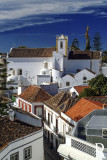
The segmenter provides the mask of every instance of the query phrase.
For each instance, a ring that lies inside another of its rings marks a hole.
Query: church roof
[[[35,102],[42,102],[46,100],[47,100],[52,97],[50,94],[49,94],[44,90],[40,87],[32,85],[28,87],[25,91],[21,93],[18,97],[23,99],[27,101],[32,103]]]
[[[69,57],[67,58],[72,59],[100,59],[100,52],[98,51],[95,52],[91,51],[81,51],[77,50],[79,51],[70,51],[69,53]]]
[[[24,57],[30,57],[28,58],[33,57],[52,57],[53,51],[55,51],[55,48],[13,48],[10,53],[9,56],[10,57],[16,58],[19,57],[17,58]]]

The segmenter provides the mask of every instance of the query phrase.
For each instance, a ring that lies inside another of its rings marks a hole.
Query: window
[[[24,149],[24,160],[29,160],[32,156],[32,151],[31,146]]]
[[[70,82],[66,82],[66,86],[70,86]]]
[[[29,113],[29,105],[27,105],[27,110]]]
[[[17,152],[11,155],[10,156],[10,160],[19,160],[19,152]]]
[[[63,42],[61,40],[60,45],[60,49],[63,49]]]
[[[22,102],[20,100],[20,108],[22,108]]]
[[[83,80],[87,80],[87,77],[83,77]]]
[[[51,133],[51,140],[53,143],[53,133]]]
[[[53,123],[53,115],[51,113],[51,123]]]
[[[25,102],[24,105],[24,111],[26,109],[25,106]]]
[[[22,69],[17,69],[17,75],[22,75]]]

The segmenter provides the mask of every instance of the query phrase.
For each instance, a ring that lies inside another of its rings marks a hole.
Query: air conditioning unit
[[[102,131],[102,136],[103,138],[107,138],[107,128],[103,128]]]

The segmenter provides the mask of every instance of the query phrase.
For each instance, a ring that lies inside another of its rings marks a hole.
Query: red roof
[[[84,92],[82,91],[86,88],[89,88],[89,86],[74,86],[74,87],[79,94],[82,92]]]
[[[66,112],[65,114],[75,121],[77,121],[84,117],[94,110],[97,109],[102,109],[103,107],[103,103],[93,101],[83,98],[79,101]]]
[[[23,99],[27,101],[32,103],[35,102],[42,102],[47,100],[51,98],[52,96],[49,94],[44,90],[40,87],[32,85],[28,87],[23,93],[18,96],[18,97]]]

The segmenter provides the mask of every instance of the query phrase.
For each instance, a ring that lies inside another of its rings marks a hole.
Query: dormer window
[[[63,49],[63,42],[61,40],[60,45],[60,49]]]

